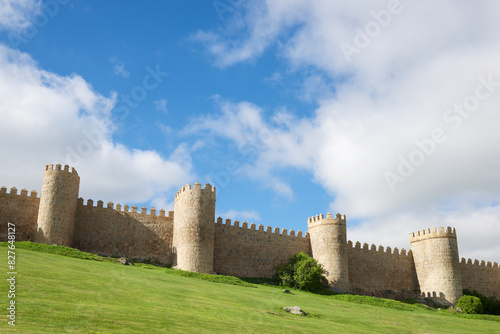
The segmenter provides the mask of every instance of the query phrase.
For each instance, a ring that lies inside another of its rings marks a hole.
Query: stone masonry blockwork
[[[349,240],[348,245],[349,279],[351,291],[357,294],[370,295],[389,297],[395,297],[402,299],[412,297],[419,287],[411,250],[407,253],[403,248],[400,252],[396,247],[392,251],[390,247],[379,246],[364,244],[362,247],[359,241],[354,244]]]
[[[441,227],[439,229],[433,228],[420,231],[410,234],[410,241],[416,270],[421,292],[429,297],[451,303],[455,303],[462,295],[462,284],[461,273],[459,265],[458,248],[455,229],[448,227],[446,230]]]
[[[214,243],[214,232],[215,228],[214,224],[215,210],[215,188],[208,184],[202,189],[200,183],[195,183],[192,188],[189,184],[185,186],[175,195],[174,208],[175,215],[173,241],[173,264],[176,268],[189,271],[208,273],[213,273]]]
[[[171,243],[173,232],[173,211],[169,212],[167,217],[162,209],[157,216],[156,210],[152,208],[149,214],[138,212],[134,206],[130,212],[128,205],[123,208],[118,203],[115,210],[110,202],[105,209],[98,201],[98,206],[94,206],[92,200],[87,201],[87,205],[83,205],[83,199],[79,199],[75,230],[75,242],[74,247],[83,251],[96,253],[107,256],[121,256],[156,263],[169,264],[171,260]]]
[[[11,188],[9,193],[6,187],[2,187],[0,190],[0,240],[7,241],[7,226],[9,222],[16,226],[16,240],[21,240],[34,241],[36,233],[37,220],[39,208],[40,198],[37,197],[37,191],[32,191],[29,197],[28,195],[28,191],[24,188],[19,195],[16,188]]]
[[[308,228],[310,235],[312,256],[322,264],[327,272],[327,279],[329,284],[341,290],[345,291],[349,291],[349,272],[347,246],[346,227],[346,221],[345,217],[338,214],[333,219],[331,214],[327,214],[325,219],[322,214],[308,219]]]
[[[203,188],[199,183],[182,187],[175,196],[174,211],[150,209],[124,206],[88,200],[86,205],[78,196],[80,179],[76,171],[68,166],[49,165],[45,167],[40,199],[34,190],[29,195],[27,190],[0,188],[0,240],[7,240],[7,223],[16,224],[16,241],[30,241],[69,246],[85,251],[108,256],[120,256],[172,266],[184,270],[231,275],[242,277],[271,277],[277,265],[284,263],[291,256],[302,251],[316,258],[327,269],[329,285],[336,290],[351,291],[355,293],[393,298],[407,298],[418,293],[445,304],[454,303],[462,294],[462,288],[476,290],[484,295],[500,297],[500,268],[498,263],[459,259],[456,230],[451,228],[433,228],[410,233],[410,251],[364,245],[347,241],[346,219],[344,215],[319,215],[309,218],[307,232],[260,226],[219,218],[215,221],[216,188],[207,183]]]
[[[39,210],[37,221],[37,229],[35,241],[41,243],[52,243],[71,247],[73,244],[76,213],[80,179],[74,167],[70,170],[67,164],[62,171],[60,164],[57,164],[54,170],[53,165],[45,166]]]
[[[242,222],[241,227],[239,221],[235,220],[232,226],[230,220],[227,218],[223,224],[222,218],[218,218],[215,230],[214,271],[221,274],[243,277],[271,277],[274,273],[274,268],[279,265],[287,261],[289,257],[301,251],[310,255],[310,249],[309,234],[303,235],[301,231],[298,231],[296,236],[293,230],[289,232],[284,228],[281,232],[278,227],[273,230],[269,225],[265,230],[263,225],[257,226],[252,222],[249,227],[247,222]]]

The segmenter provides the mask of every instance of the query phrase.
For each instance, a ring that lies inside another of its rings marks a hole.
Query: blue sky
[[[490,13],[498,13],[498,3],[486,0],[480,8],[460,1],[445,1],[438,5],[429,1],[374,1],[367,4],[320,1],[138,1],[0,0],[0,111],[3,121],[0,125],[0,185],[40,191],[43,165],[58,162],[76,167],[81,177],[80,197],[107,202],[172,209],[174,193],[185,183],[211,183],[217,185],[217,216],[305,231],[308,216],[329,212],[347,214],[349,240],[409,249],[409,232],[433,226],[456,226],[461,256],[499,262],[500,213],[499,140],[500,70],[497,59],[500,50],[499,21]]]

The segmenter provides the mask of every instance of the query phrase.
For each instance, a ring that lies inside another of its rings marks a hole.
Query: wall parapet
[[[274,230],[271,226],[267,226],[264,230],[264,225],[260,224],[258,226],[254,223],[250,223],[249,227],[247,222],[243,221],[240,227],[240,220],[234,220],[233,225],[231,225],[231,219],[225,219],[224,221],[222,217],[218,217],[215,223],[218,226],[225,226],[242,230],[253,231],[264,234],[270,234],[277,235],[285,237],[292,237],[296,238],[309,239],[309,232],[303,233],[301,230],[297,231],[293,230],[293,229],[289,231],[285,228],[281,229],[281,233],[279,227],[275,227]]]
[[[353,249],[372,253],[385,254],[399,256],[412,257],[412,251],[410,250],[406,251],[403,247],[400,251],[397,247],[392,248],[388,246],[389,247],[385,247],[380,245],[378,247],[374,244],[370,245],[367,243],[363,243],[363,246],[360,245],[362,244],[358,241],[354,243],[350,239],[347,243],[349,249]]]
[[[205,184],[203,189],[200,183],[197,182],[191,186],[190,184],[187,184],[181,188],[179,190],[175,195],[175,199],[177,199],[185,193],[190,192],[199,192],[214,198],[215,199],[216,190],[215,186],[212,186],[208,183]]]
[[[75,168],[73,167],[70,168],[68,165],[64,165],[64,167],[63,168],[61,164],[55,164],[57,165],[51,164],[45,166],[45,172],[49,171],[62,171],[73,174],[77,176],[78,176],[78,174]]]
[[[321,221],[325,219],[338,219],[344,221],[345,223],[346,219],[346,216],[339,213],[338,212],[335,216],[335,218],[332,218],[332,214],[327,212],[326,217],[322,214],[316,215],[308,218],[308,224]]]
[[[37,191],[33,190],[31,191],[29,197],[28,194],[28,190],[24,188],[20,191],[20,194],[17,193],[18,189],[15,187],[10,188],[10,192],[7,192],[7,187],[3,186],[0,189],[0,196],[13,196],[24,197],[39,198],[38,195]]]
[[[116,204],[116,209],[113,202],[108,202],[105,208],[102,200],[97,201],[97,206],[94,206],[94,202],[92,199],[88,199],[86,204],[84,204],[84,199],[79,197],[78,202],[78,207],[86,209],[90,209],[95,208],[106,210],[113,210],[119,212],[131,214],[132,213],[140,215],[150,216],[152,217],[156,216],[163,217],[168,217],[173,218],[174,212],[173,210],[168,211],[168,213],[166,216],[166,211],[163,209],[159,210],[159,214],[157,215],[157,211],[154,207],[150,208],[149,213],[147,213],[147,209],[144,205],[138,213],[137,206],[133,205],[132,207],[126,204],[123,206],[123,210],[121,204]],[[128,211],[131,207],[132,211]]]
[[[470,258],[466,259],[463,256],[460,260],[460,264],[463,265],[477,267],[487,267],[500,269],[500,264],[496,262],[493,262],[493,263],[489,261],[485,262],[484,260],[480,260],[482,261],[475,259],[473,262]]]
[[[449,226],[445,228],[443,227],[435,228],[437,227],[423,229],[409,234],[410,238],[410,243],[417,242],[423,240],[431,239],[436,238],[449,238],[456,239],[457,237],[455,228],[449,227]]]

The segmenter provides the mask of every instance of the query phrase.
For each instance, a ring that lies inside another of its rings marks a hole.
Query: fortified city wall
[[[121,256],[156,263],[171,264],[171,256],[173,229],[173,211],[169,211],[167,216],[163,209],[157,214],[155,208],[151,208],[148,215],[146,207],[142,207],[139,213],[136,206],[123,205],[117,204],[115,209],[111,202],[104,208],[102,200],[97,202],[97,207],[90,199],[85,206],[81,197],[78,202],[75,231],[75,240],[74,247],[83,251],[109,256]]]
[[[240,226],[239,220],[235,220],[233,225],[231,225],[231,220],[227,218],[223,224],[222,218],[218,218],[215,227],[214,271],[223,274],[241,277],[271,277],[274,273],[274,267],[287,261],[289,257],[301,251],[311,255],[310,250],[309,234],[298,231],[297,233],[293,230],[282,229],[280,234],[280,228],[267,226],[265,230],[263,225],[257,226],[252,222],[249,227],[246,221]]]
[[[0,187],[0,241],[7,241],[7,225],[9,222],[15,224],[16,228],[16,240],[34,241],[36,232],[37,220],[40,201],[36,191],[31,191],[30,196],[28,196],[28,192],[26,189],[22,189],[19,195],[17,192],[18,191],[14,186],[8,193],[6,187]]]
[[[311,251],[312,255],[318,262],[323,264],[324,268],[327,272],[326,277],[328,284],[340,290],[346,291],[350,291],[349,276],[348,274],[349,270],[348,264],[347,243],[346,217],[337,213],[334,219],[329,212],[325,218],[323,214],[314,216],[308,219],[308,229],[310,234],[311,244]]]
[[[39,243],[51,243],[71,247],[74,242],[75,221],[80,180],[78,174],[74,168],[70,168],[67,164],[63,170],[61,164],[45,166],[37,223],[37,228],[35,241]]]
[[[150,209],[124,206],[110,202],[104,208],[104,202],[89,200],[84,204],[83,198],[78,198],[79,178],[76,170],[67,166],[49,165],[45,167],[41,197],[33,190],[29,196],[27,190],[0,188],[0,240],[7,241],[7,222],[16,225],[16,241],[33,241],[70,246],[85,251],[108,256],[121,256],[173,266],[180,269],[245,277],[271,277],[276,266],[283,263],[291,256],[302,251],[316,258],[328,272],[327,277],[332,288],[355,293],[396,298],[405,298],[418,291],[435,300],[447,304],[454,303],[462,294],[462,288],[476,290],[484,295],[500,297],[500,268],[498,263],[459,259],[456,230],[451,228],[433,228],[410,233],[411,251],[401,250],[347,241],[346,220],[344,215],[317,215],[308,219],[308,232],[274,228],[242,222],[219,218],[215,222],[215,188],[208,184],[203,187],[198,183],[182,187],[175,197],[174,211]]]
[[[407,253],[405,249],[399,251],[397,247],[393,250],[389,247],[378,246],[378,248],[373,244],[370,246],[365,242],[361,248],[361,243],[357,242],[353,245],[352,241],[348,241],[348,254],[349,280],[352,291],[357,294],[393,297],[404,299],[411,296],[419,287],[411,250]]]
[[[462,258],[459,265],[460,271],[461,272],[462,286],[464,289],[475,290],[486,296],[496,296],[500,299],[500,272],[499,263],[495,262],[488,262],[468,259]]]
[[[198,272],[209,273],[213,273],[214,257],[214,240],[215,198],[215,188],[208,184],[202,189],[201,184],[195,183],[192,187],[188,184],[180,189],[175,195],[174,206],[174,211],[176,215],[173,238],[173,253],[172,262],[174,267],[185,270]]]
[[[445,300],[454,303],[463,295],[462,283],[458,252],[457,238],[455,229],[449,227],[445,229],[441,227],[438,229],[434,228],[421,230],[410,234],[410,241],[416,270],[421,292],[429,297],[433,297],[439,300]]]

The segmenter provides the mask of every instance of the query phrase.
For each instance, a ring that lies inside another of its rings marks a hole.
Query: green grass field
[[[500,317],[486,316],[489,320],[463,318],[444,310],[427,309],[420,305],[412,305],[375,298],[339,295],[319,295],[293,290],[293,294],[284,294],[279,287],[250,284],[235,278],[219,276],[211,276],[195,275],[165,268],[159,268],[147,265],[125,266],[87,255],[88,260],[76,258],[79,253],[60,255],[31,250],[16,248],[16,328],[7,325],[8,292],[7,275],[7,248],[5,243],[1,243],[0,275],[2,283],[0,288],[2,316],[0,326],[0,333],[16,332],[21,333],[500,333]],[[308,317],[293,316],[281,309],[286,306],[298,306],[312,315]],[[383,306],[367,305],[376,303]]]

